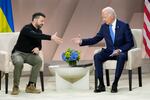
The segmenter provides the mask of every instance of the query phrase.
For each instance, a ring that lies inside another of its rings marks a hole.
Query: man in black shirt
[[[24,26],[20,32],[20,34],[18,38],[17,42],[12,52],[12,61],[15,67],[14,68],[14,76],[13,85],[13,89],[11,93],[13,95],[18,95],[19,93],[19,88],[20,78],[23,66],[24,63],[28,63],[28,64],[32,65],[32,68],[30,77],[29,82],[27,86],[25,91],[28,93],[40,93],[40,90],[36,89],[35,85],[36,83],[38,74],[40,69],[42,65],[42,61],[39,55],[39,53],[42,47],[41,42],[41,40],[53,40],[57,43],[61,43],[62,41],[62,39],[57,36],[57,33],[53,34],[55,35],[50,35],[42,34],[41,28],[44,24],[45,16],[43,13],[38,12],[38,13],[33,14],[32,19],[32,23]]]

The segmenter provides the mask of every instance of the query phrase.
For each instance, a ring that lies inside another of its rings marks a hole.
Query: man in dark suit
[[[118,87],[118,82],[122,72],[125,62],[127,59],[127,52],[134,46],[133,37],[131,31],[131,30],[128,24],[121,21],[116,18],[116,14],[113,8],[109,7],[107,7],[102,10],[102,18],[104,22],[101,27],[98,33],[94,37],[86,39],[82,39],[78,37],[72,39],[73,41],[81,46],[90,45],[96,44],[104,38],[104,39],[106,43],[106,48],[101,50],[101,52],[96,53],[94,56],[94,60],[96,71],[96,77],[98,78],[99,82],[100,83],[96,92],[103,92],[106,90],[105,87],[103,79],[103,62],[105,62],[107,60],[117,60],[115,75],[115,77],[114,81],[112,85],[111,92],[114,93],[118,92],[117,85]]]

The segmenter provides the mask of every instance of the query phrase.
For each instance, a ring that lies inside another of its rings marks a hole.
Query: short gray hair
[[[102,12],[105,12],[110,15],[115,17],[116,19],[117,16],[115,10],[111,7],[106,7],[102,9]]]

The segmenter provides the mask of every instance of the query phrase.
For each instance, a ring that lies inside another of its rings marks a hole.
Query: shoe
[[[106,91],[105,86],[106,85],[99,85],[97,89],[94,90],[95,93],[101,92],[105,92]]]
[[[18,95],[20,91],[19,92],[19,87],[17,86],[13,86],[13,88],[11,94],[12,95]]]
[[[111,89],[111,93],[117,93],[118,92],[117,85],[115,85],[113,84]]]
[[[28,93],[41,93],[41,92],[38,88],[37,90],[34,84],[29,84],[31,85],[27,86],[25,92]]]

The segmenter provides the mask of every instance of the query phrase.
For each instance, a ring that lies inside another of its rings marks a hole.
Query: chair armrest
[[[10,66],[9,65],[9,54],[5,51],[0,51],[0,70],[5,72],[6,67]]]
[[[128,69],[131,69],[141,66],[142,54],[142,49],[140,48],[135,48],[128,51],[128,67],[127,65]]]
[[[94,52],[94,56],[97,52],[98,54],[102,49],[103,48],[98,48],[100,49],[96,49]]]
[[[40,71],[44,71],[44,59],[43,52],[41,50],[39,53],[40,58],[41,56],[42,61],[42,65]]]

